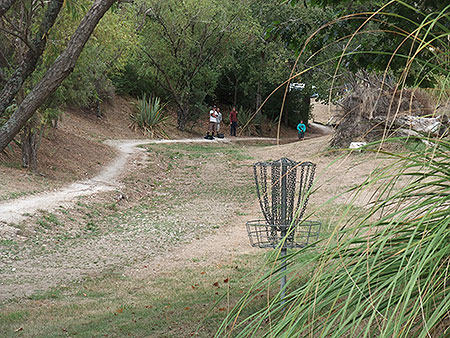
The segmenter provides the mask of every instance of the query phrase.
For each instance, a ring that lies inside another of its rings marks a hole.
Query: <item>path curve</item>
[[[198,139],[156,140],[152,139],[118,140],[108,140],[104,142],[117,150],[119,155],[97,175],[91,179],[74,182],[68,186],[52,192],[46,192],[30,196],[23,197],[6,202],[0,203],[0,223],[21,222],[28,214],[32,214],[39,210],[52,210],[60,206],[67,207],[73,203],[74,198],[82,196],[89,196],[100,192],[111,191],[118,188],[119,184],[117,178],[124,168],[127,163],[130,156],[144,150],[137,147],[138,145],[153,144],[192,143],[227,143],[239,141],[276,141],[276,138],[253,138],[242,138],[206,140],[202,138]]]

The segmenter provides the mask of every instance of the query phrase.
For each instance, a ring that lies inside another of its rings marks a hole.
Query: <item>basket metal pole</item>
[[[286,273],[285,275],[286,267],[286,261],[285,256],[286,258],[287,251],[286,247],[287,247],[286,239],[287,231],[286,227],[287,219],[286,221],[287,215],[287,164],[282,159],[281,164],[282,168],[281,173],[281,223],[280,225],[282,245],[283,244],[281,251],[282,267],[282,271],[283,275],[281,279],[280,292],[281,290],[281,298],[283,302],[285,297]]]

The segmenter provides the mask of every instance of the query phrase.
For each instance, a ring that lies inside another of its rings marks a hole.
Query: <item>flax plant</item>
[[[290,253],[287,270],[280,269],[279,250],[275,251],[269,262],[271,267],[236,305],[217,332],[217,337],[415,337],[450,337],[450,143],[448,139],[424,135],[407,138],[390,138],[370,145],[364,150],[385,155],[393,159],[389,166],[376,170],[360,185],[352,189],[355,201],[359,195],[369,191],[372,197],[370,204],[356,217],[343,217],[328,236],[315,244],[315,248],[309,247]],[[439,13],[424,15],[424,21],[415,25],[411,34],[401,33],[406,39],[414,39],[409,55],[392,55],[406,60],[404,73],[400,77],[401,87],[414,62],[421,76],[448,78],[448,51],[442,49],[450,35],[448,15],[450,6]],[[424,143],[414,151],[394,152],[382,151],[384,144],[391,142],[402,144],[412,140]],[[249,316],[242,315],[250,303],[266,294],[266,305]],[[279,291],[274,297],[273,291],[279,288],[279,281],[284,275],[289,275],[285,299]],[[420,59],[422,51],[435,52],[435,58]],[[384,15],[388,15],[388,6],[383,6]],[[400,1],[391,1],[406,6],[410,5]]]
[[[158,132],[163,135],[165,134],[162,128],[163,125],[168,118],[164,110],[167,104],[161,104],[159,97],[153,96],[148,97],[144,94],[143,98],[138,100],[136,104],[137,112],[130,115],[131,123],[130,127],[135,130],[140,129],[145,133],[150,135],[152,138]]]

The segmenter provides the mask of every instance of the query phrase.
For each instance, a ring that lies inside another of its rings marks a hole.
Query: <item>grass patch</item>
[[[22,169],[22,167],[21,162],[17,161],[8,162],[4,161],[6,162],[0,162],[0,165],[6,168],[18,169]]]
[[[34,295],[27,301],[6,305],[0,314],[0,333],[2,337],[59,337],[63,336],[94,337],[106,336],[111,337],[188,337],[192,335],[198,337],[212,337],[229,310],[251,285],[253,278],[244,278],[249,272],[264,261],[262,254],[243,256],[223,266],[202,266],[181,269],[177,271],[166,271],[155,278],[150,276],[142,279],[136,279],[119,274],[110,274],[100,278],[93,278],[65,287]],[[253,304],[258,308],[265,300],[261,298]]]
[[[9,239],[0,239],[0,246],[7,247],[16,247],[18,245],[17,241]]]
[[[244,161],[253,159],[253,156],[248,155],[244,147],[234,146],[213,145],[183,144],[159,144],[155,145],[147,145],[147,152],[153,152],[158,155],[165,154],[172,162],[182,158],[195,159],[211,159],[212,157],[223,156],[236,161]]]
[[[51,227],[61,226],[62,224],[54,213],[43,211],[41,210],[42,215],[36,222],[40,227],[47,230],[51,230],[53,228]]]

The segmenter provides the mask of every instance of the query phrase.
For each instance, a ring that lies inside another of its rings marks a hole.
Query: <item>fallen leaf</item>
[[[145,308],[150,309],[154,307],[151,305],[146,305]]]
[[[205,273],[205,271],[202,271],[201,274],[204,275]]]
[[[192,308],[188,307],[183,308],[186,310],[190,310]]]
[[[214,282],[216,283],[213,283],[214,288],[215,287],[219,287],[219,283],[218,282]]]
[[[191,288],[193,289],[197,288],[193,285],[191,285]]]
[[[220,308],[219,307],[219,311],[226,311],[226,308],[224,307]]]
[[[120,308],[116,310],[117,313],[121,313],[124,311],[122,310],[124,309]]]
[[[229,282],[229,278],[227,278],[222,282],[227,283]]]

